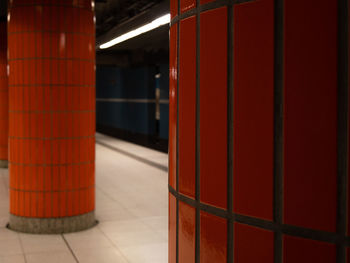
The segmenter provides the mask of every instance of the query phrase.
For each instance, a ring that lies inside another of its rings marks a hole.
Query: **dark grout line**
[[[138,161],[148,165],[154,167],[163,171],[168,172],[168,167],[162,165],[151,161],[139,156],[133,154],[126,151],[110,145],[106,143],[96,140],[96,143],[101,145],[109,149],[122,154],[131,158]]]
[[[65,243],[72,255],[74,259],[77,263],[79,263],[79,261],[72,249],[69,244],[67,240],[65,239],[64,234],[61,234],[62,237]]]
[[[24,262],[27,263],[28,262],[26,256],[23,245],[21,238],[19,233],[17,233],[19,242],[20,244],[21,250],[23,254]],[[6,227],[7,229],[9,228],[7,227]]]

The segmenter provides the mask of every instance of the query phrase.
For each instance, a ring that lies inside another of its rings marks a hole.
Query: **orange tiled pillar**
[[[10,0],[8,33],[9,53],[9,87],[10,99],[9,103],[10,121],[9,135],[10,203],[10,229],[33,233],[59,233],[76,231],[88,228],[95,224],[94,212],[95,202],[95,137],[95,47],[93,1],[89,0],[70,1],[56,0],[34,0],[30,1]]]
[[[8,107],[8,87],[7,64],[7,21],[0,21],[0,167],[5,168],[8,166]]]
[[[348,0],[321,1],[257,0],[217,1],[211,0],[171,0],[170,57],[170,86],[169,227],[169,263],[234,263],[275,263],[313,262],[324,263],[348,263],[350,259],[350,225],[349,136],[349,40],[348,27],[349,5]]]

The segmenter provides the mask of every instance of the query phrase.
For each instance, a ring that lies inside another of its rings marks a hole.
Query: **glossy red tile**
[[[171,18],[174,18],[177,14],[178,16],[178,4],[179,0],[170,0],[170,10]]]
[[[200,0],[200,4],[202,5],[205,4],[216,1],[214,0]]]
[[[227,204],[227,102],[227,8],[223,7],[212,11],[208,11],[201,14],[200,23],[200,34],[201,38],[200,43],[200,174],[201,178],[200,183],[201,201],[219,207],[226,208]]]
[[[302,263],[316,262],[321,263],[336,263],[336,246],[333,244],[326,243],[318,241],[311,240],[288,236],[284,236],[283,241],[283,263],[293,263],[297,262]]]
[[[177,148],[176,150],[177,139],[176,141],[177,133],[177,76],[177,64],[178,66],[177,57],[177,26],[172,26],[170,29],[170,52],[169,50],[170,55],[169,74],[169,185],[176,189],[176,154]]]
[[[305,2],[302,9],[295,1],[285,2],[285,39],[284,54],[285,58],[284,73],[284,176],[284,223],[332,232],[336,230],[337,168],[337,88],[337,2],[320,1],[317,9],[311,2]],[[326,54],[323,50],[329,50]]]
[[[181,12],[185,12],[196,7],[196,1],[194,0],[180,0],[180,6]]]
[[[183,113],[179,115],[179,191],[184,194],[194,198],[195,196],[195,160],[196,124],[196,21],[195,17],[191,17],[180,22],[180,47],[179,61],[180,65],[179,82],[179,110]]]
[[[234,184],[234,204],[235,212],[256,217],[272,220],[273,212],[273,162],[274,132],[274,22],[274,0],[263,0],[246,4],[236,5],[234,9],[234,93],[234,106],[233,119],[234,127],[234,166],[233,176]]]
[[[195,262],[195,231],[196,209],[182,202],[179,202],[179,263]]]
[[[272,263],[274,260],[274,233],[266,230],[261,229],[246,225],[235,223],[234,226],[234,262],[247,263],[255,262],[266,263]]]
[[[226,220],[204,212],[201,212],[200,219],[200,263],[207,263],[218,262],[223,263],[227,262],[227,222]]]

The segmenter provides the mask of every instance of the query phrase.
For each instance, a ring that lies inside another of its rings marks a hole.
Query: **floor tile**
[[[0,257],[3,257],[13,255],[17,255],[22,254],[22,250],[20,242],[21,241],[17,238],[12,238],[8,239],[1,239],[0,242]]]
[[[71,253],[67,252],[53,252],[49,253],[42,253],[30,254],[26,255],[26,257],[27,263],[76,263],[76,261]]]
[[[99,248],[112,247],[113,245],[107,238],[97,227],[94,228],[89,230],[76,233],[66,234],[64,236],[73,251],[81,249],[94,249]]]
[[[122,248],[120,248],[121,251],[126,257],[130,263],[164,263],[168,262],[168,246],[166,242],[162,243],[139,246],[133,246]]]
[[[75,253],[78,259],[79,263],[128,263],[128,262],[125,258],[117,249],[113,248],[98,248],[100,249],[80,250],[75,251]]]
[[[25,260],[23,255],[12,255],[14,256],[0,257],[0,263],[25,263]]]
[[[44,252],[42,253],[51,252],[69,252],[68,248],[61,235],[40,235],[22,234],[21,232],[20,237],[23,247],[23,249],[26,254],[37,253]]]

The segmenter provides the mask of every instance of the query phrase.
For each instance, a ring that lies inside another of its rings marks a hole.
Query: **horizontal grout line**
[[[21,61],[38,60],[53,60],[70,61],[79,61],[90,62],[94,63],[95,61],[94,59],[90,59],[76,58],[69,58],[51,57],[26,57],[22,58],[18,58],[8,59],[9,62],[16,61]]]
[[[70,110],[46,111],[32,110],[27,111],[23,111],[9,110],[9,113],[20,114],[47,114],[64,113],[72,113],[76,114],[83,113],[95,113],[95,110]]]
[[[101,141],[96,139],[96,143],[101,145],[105,147],[129,157],[143,163],[159,169],[166,172],[168,171],[168,167],[162,165],[151,161],[139,156],[133,154],[118,148],[110,145]]]
[[[95,209],[94,209],[89,212],[87,212],[83,214],[72,215],[68,216],[58,217],[26,217],[14,214],[10,212],[10,216],[14,216],[20,218],[25,218],[27,220],[61,220],[66,220],[72,218],[74,218],[87,215],[90,214],[95,213]],[[7,229],[9,225],[7,225],[6,227]]]
[[[182,20],[195,15],[199,13],[202,13],[210,10],[214,10],[219,8],[236,4],[240,4],[244,3],[253,2],[257,0],[233,0],[235,1],[229,0],[216,0],[199,6],[188,10],[189,11],[184,12],[179,15],[177,15],[172,19],[170,23],[170,27]]]
[[[81,6],[74,5],[62,4],[58,4],[40,3],[30,3],[26,4],[19,4],[11,5],[10,3],[9,8],[10,10],[14,8],[22,7],[35,6],[39,6],[56,7],[65,7],[75,9],[79,9],[84,10],[89,12],[93,12],[93,9],[88,8]]]
[[[59,193],[76,192],[88,190],[95,188],[95,185],[90,185],[92,186],[79,188],[74,189],[60,190],[52,190],[48,191],[42,190],[26,190],[9,187],[9,190],[17,192],[32,193]]]
[[[93,134],[92,136],[88,136],[74,137],[40,137],[23,137],[9,136],[9,139],[26,140],[73,140],[86,139],[95,138],[95,136]]]
[[[89,161],[87,162],[71,163],[53,164],[47,164],[49,163],[41,164],[36,164],[32,163],[32,164],[21,163],[9,162],[9,165],[17,166],[32,167],[60,167],[73,166],[77,166],[90,164],[94,164],[96,162],[94,161]]]
[[[81,32],[63,31],[45,30],[33,30],[29,31],[19,31],[9,32],[8,35],[24,34],[37,33],[44,33],[61,34],[72,34],[89,36],[94,37],[94,34],[92,34]]]
[[[335,244],[343,244],[346,246],[350,246],[350,236],[342,236],[334,233],[318,230],[285,224],[280,224],[275,222],[253,217],[235,213],[230,214],[227,210],[220,208],[215,207],[211,205],[205,204],[179,193],[173,188],[169,184],[169,192],[177,199],[195,208],[198,208],[202,211],[206,212],[215,216],[223,218],[228,220],[230,219],[235,222],[271,231],[276,232],[280,232],[286,235],[308,239],[320,241]]]
[[[50,83],[44,84],[45,83],[41,84],[13,84],[8,86],[11,87],[47,87],[45,86],[52,87],[84,87],[88,87],[95,88],[95,85],[88,85],[70,84],[54,84]]]
[[[115,98],[96,98],[96,101],[99,102],[117,102],[134,103],[156,103],[156,99],[133,99]],[[170,101],[166,99],[163,99],[159,100],[159,103],[164,104],[168,104],[169,102]]]

